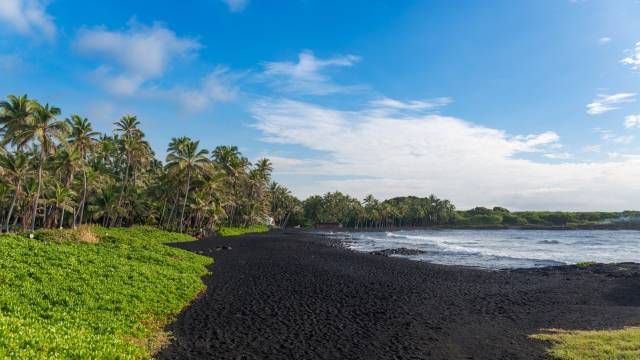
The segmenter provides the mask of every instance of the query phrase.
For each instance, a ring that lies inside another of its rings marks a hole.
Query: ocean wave
[[[610,262],[640,261],[640,237],[637,232],[579,231],[570,231],[562,232],[515,230],[498,231],[484,230],[453,230],[409,230],[378,232],[341,233],[345,246],[357,251],[369,252],[403,248],[422,253],[418,255],[406,255],[411,259],[441,263],[480,266],[490,268],[529,267],[576,263],[583,261]]]
[[[538,241],[537,244],[560,244],[560,242],[556,240],[541,240],[543,241]]]

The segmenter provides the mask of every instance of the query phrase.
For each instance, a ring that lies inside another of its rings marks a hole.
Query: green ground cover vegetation
[[[36,230],[34,239],[14,234],[0,235],[0,358],[29,359],[139,359],[150,358],[152,352],[167,339],[162,327],[205,287],[199,278],[208,273],[206,266],[212,262],[211,258],[162,245],[168,242],[192,241],[190,236],[162,231],[147,227],[111,228],[84,227],[77,230]]]
[[[265,225],[255,225],[247,227],[222,227],[219,231],[220,236],[236,236],[245,234],[256,233],[269,232],[269,226]]]
[[[640,328],[634,327],[617,330],[587,331],[570,331],[553,329],[541,334],[533,335],[532,338],[550,342],[552,345],[547,352],[554,358],[562,360],[635,360],[640,359]]]

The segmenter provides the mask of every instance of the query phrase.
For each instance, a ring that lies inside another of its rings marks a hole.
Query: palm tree
[[[55,117],[60,114],[60,109],[56,107],[46,104],[43,106],[33,100],[30,107],[31,109],[31,115],[26,117],[21,125],[11,128],[9,132],[11,138],[11,142],[20,148],[25,146],[31,142],[35,142],[39,145],[40,153],[38,165],[38,182],[33,209],[31,230],[35,230],[35,224],[39,198],[42,186],[42,178],[43,166],[47,156],[56,152],[55,139],[61,142],[65,141],[68,129],[67,124],[63,121],[58,121]]]
[[[71,210],[72,198],[76,195],[74,191],[66,187],[59,183],[56,183],[53,193],[53,201],[56,208],[59,209],[60,215],[59,226],[62,230],[64,223],[65,211]]]
[[[98,143],[96,138],[101,134],[98,132],[93,130],[90,122],[85,117],[84,119],[77,115],[72,115],[71,118],[66,120],[68,125],[71,129],[71,133],[68,142],[78,150],[82,163],[83,184],[82,197],[79,207],[79,224],[83,223],[84,210],[86,202],[87,188],[87,172],[86,167],[87,157],[94,154]]]
[[[5,231],[9,233],[10,220],[18,198],[19,197],[22,181],[28,174],[30,170],[30,163],[29,158],[26,154],[19,152],[14,154],[8,153],[4,155],[0,155],[0,166],[4,171],[4,176],[8,179],[13,182],[15,189],[13,199],[9,208],[6,220]]]
[[[108,226],[113,218],[117,217],[123,210],[118,206],[115,188],[112,184],[101,189],[94,199],[93,204],[89,206],[89,210],[93,213],[94,220],[102,219],[102,226]]]
[[[4,145],[14,140],[13,135],[11,135],[21,129],[27,118],[29,118],[32,114],[32,100],[28,99],[27,95],[19,96],[10,95],[6,101],[0,101],[0,110],[2,110],[0,117],[0,131],[4,133],[4,137],[1,143]]]
[[[184,223],[184,214],[190,187],[190,183],[192,174],[200,173],[204,172],[209,164],[208,155],[208,151],[204,149],[198,150],[199,141],[191,141],[189,138],[189,141],[185,141],[178,147],[171,149],[166,159],[167,165],[167,169],[170,173],[179,174],[186,173],[186,188],[181,213],[179,230],[182,232]],[[176,139],[172,139],[172,143],[175,143]]]
[[[242,156],[236,146],[230,146],[223,145],[216,147],[212,153],[212,159],[214,162],[226,175],[230,195],[227,200],[227,204],[231,209],[227,212],[229,215],[229,224],[233,226],[237,209],[240,204],[240,199],[238,191],[239,186],[238,185],[242,178],[245,174],[245,170],[248,165],[248,160]]]
[[[139,128],[140,122],[138,121],[136,116],[128,115],[124,115],[119,121],[114,123],[116,126],[115,131],[122,134],[121,144],[125,157],[125,172],[121,191],[118,200],[118,208],[122,207],[122,202],[126,192],[129,181],[129,175],[133,157],[134,150],[144,135],[142,131]],[[115,225],[117,218],[115,216],[112,220],[111,226]]]
[[[142,136],[143,134],[139,127],[140,123],[136,116],[132,115],[125,115],[118,121],[113,124],[116,125],[116,132],[119,132],[123,134],[127,137],[136,136]]]
[[[255,165],[255,170],[259,176],[263,181],[267,183],[270,181],[271,177],[271,173],[273,170],[273,166],[270,160],[265,158],[261,158],[263,159],[259,159]]]
[[[268,210],[268,186],[273,168],[271,162],[267,159],[262,158],[258,160],[255,166],[249,173],[247,184],[249,192],[248,201],[249,199],[248,213],[246,216],[245,227],[256,220],[263,221],[267,214]],[[259,205],[260,214],[256,216],[256,209]]]

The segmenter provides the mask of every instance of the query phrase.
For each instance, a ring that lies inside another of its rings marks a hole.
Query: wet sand
[[[340,248],[327,239],[303,233],[285,234],[270,233],[229,238],[212,238],[174,246],[214,257],[215,263],[210,268],[214,275],[203,278],[208,289],[177,317],[169,327],[175,339],[156,356],[160,359],[498,359],[546,359],[545,343],[529,339],[528,335],[545,328],[584,329],[618,328],[640,324],[640,264],[606,265],[584,268],[573,266],[527,270],[491,271],[410,261],[402,258],[357,253]]]

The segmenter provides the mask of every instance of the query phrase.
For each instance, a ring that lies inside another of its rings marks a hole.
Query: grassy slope
[[[600,331],[575,331],[551,330],[546,333],[542,334],[533,335],[532,338],[551,342],[552,346],[549,350],[549,354],[555,358],[566,360],[635,360],[640,359],[640,328],[634,327],[620,330]]]
[[[39,234],[44,240],[30,239],[14,235],[0,235],[0,358],[49,359],[82,359],[107,358],[130,359],[151,357],[145,341],[158,333],[164,323],[180,310],[205,287],[199,278],[207,273],[205,266],[212,262],[209,258],[161,245],[165,242],[190,241],[192,237],[141,227],[127,229],[96,229],[101,241],[95,244],[51,240],[56,234],[50,231]]]
[[[265,225],[254,225],[249,227],[224,227],[219,230],[219,234],[222,236],[234,236],[246,234],[251,233],[256,233],[265,232],[269,231],[269,227]]]

